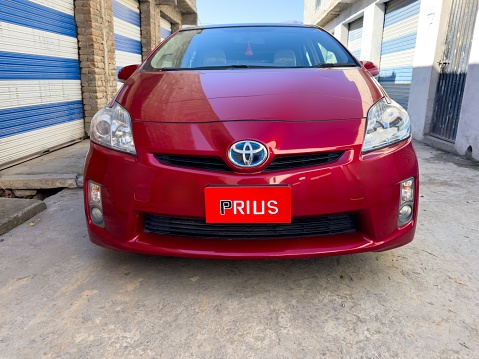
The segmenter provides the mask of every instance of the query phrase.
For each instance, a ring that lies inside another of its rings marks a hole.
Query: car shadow
[[[404,257],[394,252],[370,253],[309,259],[279,260],[220,260],[162,257],[116,252],[99,248],[98,258],[102,267],[108,269],[108,280],[124,282],[141,280],[142,284],[154,287],[162,287],[166,286],[171,289],[187,291],[191,289],[203,291],[214,289],[224,292],[236,293],[241,296],[252,296],[265,291],[272,292],[282,292],[296,289],[344,285],[348,286],[365,285],[371,286],[371,281],[387,283],[398,269],[397,265]]]

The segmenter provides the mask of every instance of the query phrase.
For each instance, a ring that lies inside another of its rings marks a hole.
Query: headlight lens
[[[394,101],[388,104],[384,97],[370,108],[367,119],[367,127],[362,150],[363,153],[390,145],[408,138],[411,134],[410,119],[406,110]]]
[[[131,118],[127,110],[117,103],[115,102],[111,108],[107,106],[96,113],[92,120],[90,127],[90,139],[94,142],[107,147],[127,153],[136,154],[132,133]]]

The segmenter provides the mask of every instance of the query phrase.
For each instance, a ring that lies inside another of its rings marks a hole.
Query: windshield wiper
[[[326,63],[322,64],[318,64],[313,67],[320,68],[327,68],[346,67],[358,67],[358,65],[351,63]]]
[[[177,71],[188,70],[188,68],[174,67],[162,67],[164,68],[153,69],[156,71]]]
[[[230,65],[210,66],[203,66],[190,68],[190,70],[213,70],[217,69],[221,70],[226,69],[235,69],[256,68],[272,68],[273,66],[254,65],[238,64],[232,64]]]
[[[188,67],[165,67],[156,69],[156,71],[182,71],[203,70],[218,70],[229,69],[240,68],[238,69],[247,68],[262,68],[267,66],[262,66],[246,65],[242,64],[238,65],[237,64],[233,64],[231,65],[210,66]]]
[[[343,64],[335,63],[337,64],[329,63],[325,63],[323,64],[319,64],[312,66],[305,66],[285,67],[262,65],[256,65],[236,64],[215,66],[211,66],[187,67],[164,67],[155,70],[158,71],[181,71],[204,70],[214,70],[237,69],[259,69],[263,68],[265,69],[269,68],[278,69],[283,69],[306,68],[326,68],[349,67],[357,67],[357,65],[352,63],[341,63]]]

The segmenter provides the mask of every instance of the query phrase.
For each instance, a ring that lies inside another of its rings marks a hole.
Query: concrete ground
[[[0,235],[6,233],[17,226],[38,214],[46,208],[46,204],[42,201],[34,199],[1,198],[0,199]]]
[[[388,252],[304,260],[266,261],[223,261],[153,257],[109,251],[91,244],[87,239],[80,189],[67,189],[46,200],[48,208],[33,219],[34,227],[25,223],[0,238],[0,358],[365,358],[479,358],[479,170],[478,165],[416,143],[420,161],[422,182],[419,225],[415,240],[407,246]]]
[[[0,236],[13,228],[26,221],[46,208],[45,203],[35,199],[19,199],[10,197],[27,198],[34,198],[44,199],[45,191],[56,190],[60,188],[77,188],[83,186],[83,169],[89,146],[89,140],[85,140],[60,149],[0,171]]]
[[[82,179],[83,169],[89,145],[89,140],[84,140],[80,142],[46,154],[41,156],[0,171],[0,188],[10,189],[19,189],[23,190],[28,189],[63,188],[74,188],[83,186]]]

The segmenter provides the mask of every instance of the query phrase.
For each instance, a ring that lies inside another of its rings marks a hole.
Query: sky
[[[197,7],[199,20],[198,25],[238,23],[277,23],[294,20],[303,22],[303,0],[197,0]]]

